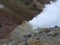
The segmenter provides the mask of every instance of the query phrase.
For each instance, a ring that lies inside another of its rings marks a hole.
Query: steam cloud
[[[60,0],[55,1],[57,2],[51,2],[51,4],[49,4],[45,5],[45,7],[41,13],[39,14],[37,14],[39,15],[35,17],[31,20],[29,22],[31,25],[37,28],[39,27],[43,28],[54,27],[56,25],[60,26]]]
[[[5,7],[4,6],[4,5],[0,4],[0,9]]]

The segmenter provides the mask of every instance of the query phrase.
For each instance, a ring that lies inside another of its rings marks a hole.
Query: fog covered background
[[[60,0],[55,1],[57,2],[49,2],[52,4],[46,4],[45,7],[42,12],[35,17],[31,20],[29,22],[32,26],[36,28],[41,27],[41,28],[54,27],[56,25],[60,26]]]

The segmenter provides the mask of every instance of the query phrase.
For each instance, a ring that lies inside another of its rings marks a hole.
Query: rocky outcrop
[[[0,0],[0,3],[4,5],[4,8],[0,9],[0,13],[4,13],[0,15],[5,15],[5,16],[9,18],[7,19],[11,18],[11,20],[13,20],[19,24],[21,24],[21,22],[26,20],[29,21],[30,20],[39,13],[43,10],[44,6],[44,4],[49,3],[51,1],[49,0],[19,0],[21,1],[17,0]]]
[[[17,25],[20,25],[21,23],[26,20],[27,21],[31,20],[35,16],[40,13],[43,9],[44,8],[44,4],[46,4],[50,2],[50,0],[0,0],[0,4],[2,4],[3,5],[3,8],[0,8],[0,31],[1,33],[0,33],[0,36],[1,38],[5,38],[7,34],[16,28],[15,28]],[[8,33],[7,32],[8,32]]]

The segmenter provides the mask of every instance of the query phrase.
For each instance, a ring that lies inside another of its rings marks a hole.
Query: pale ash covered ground
[[[1,38],[0,43],[0,45],[60,45],[60,27],[56,26],[51,28],[46,28],[42,29],[44,28],[33,29],[30,27],[32,27],[29,23],[25,22],[21,25],[19,26],[15,29],[15,30],[11,32],[8,38],[2,40]],[[37,32],[34,30],[39,30]]]

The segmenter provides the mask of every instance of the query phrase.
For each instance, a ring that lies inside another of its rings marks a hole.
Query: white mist
[[[31,20],[29,22],[33,27],[38,28],[38,27],[45,28],[52,27],[56,25],[60,26],[60,0],[55,1],[57,2],[51,2],[51,4],[49,4],[45,5],[45,7],[41,13],[39,14],[37,14],[39,15],[35,17]]]
[[[0,4],[0,9],[5,7],[4,6],[4,5]]]

